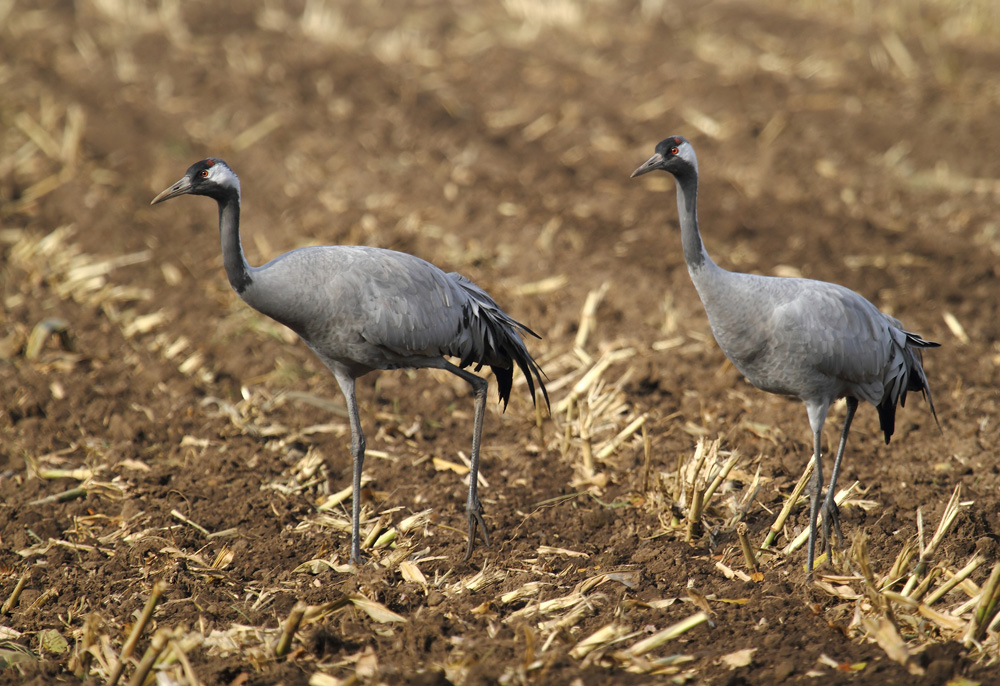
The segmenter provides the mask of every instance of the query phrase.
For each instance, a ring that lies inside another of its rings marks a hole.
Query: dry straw
[[[135,623],[131,632],[123,647],[113,670],[106,686],[115,686],[121,677],[126,662],[132,655],[139,640],[150,620],[157,604],[167,588],[166,582],[158,579],[152,586],[151,593],[141,614]],[[167,634],[165,628],[159,630],[154,637],[154,643],[158,642],[159,648],[156,652],[157,656],[165,643]],[[145,668],[147,673],[153,662],[151,660]]]

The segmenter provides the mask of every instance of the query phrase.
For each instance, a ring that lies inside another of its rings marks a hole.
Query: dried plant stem
[[[589,475],[594,475],[594,462],[590,431],[590,415],[584,411],[584,402],[581,398],[579,402],[578,414],[580,431],[581,449],[583,463],[585,471]]]
[[[392,518],[388,515],[382,515],[375,523],[361,542],[362,549],[369,550],[373,548],[376,541],[379,537],[389,526]]]
[[[941,570],[939,567],[935,566],[926,574],[921,582],[907,595],[911,598],[918,601],[922,599],[926,595],[934,581],[940,576]]]
[[[693,473],[691,477],[691,483],[693,486],[697,484],[697,481],[706,460],[706,454],[707,452],[704,439],[703,438],[698,441],[696,447],[695,456],[695,465]]]
[[[59,589],[52,587],[43,592],[30,606],[29,609],[36,609],[42,607],[45,603],[54,598],[58,597],[59,593]]]
[[[578,402],[589,389],[594,386],[609,367],[618,362],[634,357],[635,353],[635,348],[626,348],[606,352],[598,360],[577,382],[566,396],[556,404],[552,411],[562,413],[567,407]]]
[[[563,437],[561,449],[561,455],[565,458],[569,452],[572,440],[573,404],[569,404],[566,408],[566,412]]]
[[[27,341],[24,354],[26,359],[33,360],[38,358],[47,339],[53,334],[57,334],[60,338],[64,347],[69,348],[69,324],[64,318],[52,317],[39,322],[32,330]]]
[[[318,511],[323,512],[337,508],[340,504],[352,497],[353,491],[352,486],[348,486],[339,491],[328,496],[324,502],[316,507]],[[371,477],[363,473],[361,481],[363,487],[371,482]]]
[[[172,508],[170,515],[183,523],[195,529],[204,535],[207,536],[211,533],[202,526],[191,520],[177,510]]]
[[[641,492],[648,492],[649,475],[651,466],[651,441],[646,424],[642,425],[642,434],[644,458],[644,463],[642,479]]]
[[[971,575],[973,571],[985,562],[985,559],[976,555],[960,570],[950,579],[933,591],[925,600],[925,604],[929,606],[934,604]]]
[[[738,451],[734,451],[726,463],[708,486],[703,490],[698,488],[698,477],[709,454],[714,464],[717,457],[720,441],[717,439],[710,444],[709,448],[705,450],[703,441],[699,441],[696,466],[692,482],[693,489],[692,502],[688,515],[687,542],[691,541],[701,533],[701,518],[706,505],[733,468],[739,459]]]
[[[709,620],[708,613],[701,611],[632,645],[625,652],[629,657],[641,656],[658,647],[668,641],[680,636],[701,624]]]
[[[751,544],[747,533],[749,528],[745,522],[740,522],[736,528],[736,532],[747,567],[751,573],[755,573],[759,571],[759,565],[754,551]]]
[[[705,461],[707,452],[706,448],[704,438],[698,440],[694,456],[695,464],[693,472],[691,476],[692,498],[687,517],[688,521],[686,541],[690,543],[701,534],[701,519],[704,503],[704,491],[698,488],[698,480]],[[717,449],[717,442],[711,446]]]
[[[170,639],[173,631],[163,626],[155,632],[149,647],[143,656],[132,678],[129,682],[129,686],[141,686],[145,680],[156,661]]]
[[[760,549],[766,549],[770,547],[778,536],[782,533],[785,522],[807,486],[814,467],[814,463],[811,459],[807,464],[806,468],[783,507],[775,521],[771,526],[768,534]]]
[[[150,596],[139,618],[133,626],[131,633],[123,647],[114,669],[108,681],[106,686],[115,686],[119,680],[124,669],[125,662],[131,657],[137,643],[150,620],[157,604],[167,587],[167,582],[158,579],[153,585]]]
[[[929,544],[921,550],[918,562],[911,573],[902,592],[905,595],[911,595],[919,582],[927,572],[928,564],[935,554],[937,549],[954,522],[959,511],[959,500],[961,492],[961,484],[957,484],[949,501],[945,508],[941,521]],[[918,523],[922,521],[918,509]]]
[[[967,632],[964,641],[966,647],[971,647],[972,643],[982,640],[988,627],[997,613],[1000,602],[1000,561],[994,565],[987,583],[983,587]]]
[[[632,422],[599,451],[596,457],[597,460],[606,460],[623,443],[641,428],[645,426],[648,416],[647,414],[643,414]]]
[[[82,467],[73,469],[57,468],[40,468],[36,470],[37,476],[42,479],[59,479],[66,478],[84,481],[94,476],[94,471],[86,467]],[[73,489],[59,495],[68,500],[64,493],[71,493]],[[46,501],[39,500],[32,503],[33,504]]]
[[[597,310],[610,287],[610,282],[605,282],[598,288],[590,291],[587,296],[582,310],[579,328],[574,342],[574,346],[581,349],[585,348],[588,339],[591,331],[595,328],[597,323],[596,316]]]
[[[179,632],[175,632],[175,638],[169,642],[168,646],[176,659],[181,665],[188,682],[192,686],[203,686],[203,683],[198,679],[193,667],[184,650],[181,641],[177,640]]]
[[[71,669],[78,678],[83,679],[89,674],[91,661],[92,662],[93,654],[89,649],[97,642],[100,617],[96,612],[92,612],[87,615],[83,628],[81,642],[77,653],[73,662],[71,662]]]
[[[677,458],[674,478],[673,489],[671,496],[674,501],[677,502],[681,500],[683,492],[683,470],[684,460],[682,452],[677,452]]]
[[[591,652],[595,649],[609,644],[629,634],[631,630],[626,626],[613,623],[605,626],[578,642],[570,651],[570,656],[576,659],[581,659]]]
[[[889,572],[882,580],[881,587],[886,588],[896,585],[905,575],[915,555],[917,555],[917,545],[915,541],[909,539],[902,547],[900,551],[897,555]]]
[[[546,449],[545,430],[544,415],[542,409],[543,402],[539,402],[542,400],[542,394],[540,389],[536,389],[534,400],[536,426],[538,430],[540,448],[544,456]]]
[[[690,543],[701,534],[701,518],[704,503],[703,498],[703,491],[697,490],[693,493],[691,507],[689,511],[686,541]]]
[[[68,501],[78,498],[85,497],[88,493],[88,489],[81,487],[76,487],[60,493],[47,496],[30,502],[29,505],[35,506]],[[40,474],[41,479],[50,477]]]
[[[30,569],[22,573],[10,595],[0,608],[0,613],[6,614],[9,613],[17,601],[27,582],[30,577],[31,573]]]
[[[754,502],[761,487],[761,465],[758,464],[754,477],[749,487],[745,489],[743,497],[738,507],[738,512],[741,517],[746,517],[749,512],[750,508]]]
[[[713,480],[711,484],[706,488],[703,498],[704,502],[708,502],[718,488],[727,477],[738,461],[740,456],[738,451],[734,450],[729,459]]]
[[[282,633],[275,647],[275,655],[280,658],[285,656],[289,652],[294,636],[300,625],[307,608],[307,604],[298,601],[293,607],[289,615],[282,626]]]

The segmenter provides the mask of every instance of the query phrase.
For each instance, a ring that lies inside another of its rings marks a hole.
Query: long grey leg
[[[334,374],[345,397],[351,429],[351,451],[353,472],[352,477],[352,527],[350,560],[351,564],[357,564],[361,561],[360,538],[361,478],[365,455],[366,441],[359,418],[355,390],[355,381],[352,376],[341,370],[334,369]]]
[[[843,546],[843,537],[839,522],[839,509],[834,499],[836,491],[836,486],[850,428],[859,403],[855,397],[846,397],[847,413],[838,449],[832,471],[830,484],[823,507],[823,522],[822,533],[825,552],[830,553],[830,529],[832,521],[839,545]]]
[[[818,514],[823,482],[821,453],[822,431],[828,409],[828,404],[824,403],[819,405],[807,404],[807,410],[814,439],[814,469],[811,492],[809,530],[807,560],[807,573],[811,576],[814,564]]]
[[[477,524],[482,533],[485,545],[490,546],[488,531],[482,516],[482,506],[477,494],[481,437],[484,419],[485,404],[488,388],[488,383],[485,379],[445,361],[442,367],[466,380],[473,388],[475,397],[473,442],[472,447],[467,504],[468,527],[469,531],[466,552],[463,561],[468,561],[471,556],[476,536]]]

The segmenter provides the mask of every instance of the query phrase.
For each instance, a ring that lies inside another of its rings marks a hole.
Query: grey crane
[[[807,568],[812,574],[817,520],[822,489],[821,446],[822,429],[831,403],[846,397],[847,412],[823,508],[823,544],[829,552],[831,522],[842,542],[834,493],[849,431],[860,399],[876,406],[887,445],[894,431],[896,406],[905,404],[907,391],[922,391],[936,422],[937,418],[923,366],[921,349],[939,346],[903,329],[900,321],[879,311],[871,302],[843,286],[810,279],[773,277],[726,271],[715,264],[702,244],[697,217],[698,164],[693,146],[681,136],[671,136],[657,144],[654,155],[632,173],[632,178],[659,169],[675,176],[683,252],[689,273],[703,304],[714,336],[726,356],[752,385],[767,392],[797,397],[805,403],[813,436],[814,469],[811,498]]]
[[[506,407],[512,387],[514,364],[522,370],[534,402],[536,381],[548,405],[548,397],[539,368],[522,341],[522,334],[538,335],[503,312],[486,292],[458,273],[447,273],[420,258],[396,251],[364,246],[326,246],[301,248],[284,254],[259,267],[250,266],[243,255],[239,229],[241,195],[239,178],[223,160],[211,157],[191,165],[183,177],[152,200],[151,205],[185,194],[209,196],[218,202],[220,234],[224,265],[231,286],[245,303],[294,331],[333,374],[345,398],[350,422],[353,481],[351,563],[361,559],[359,534],[362,472],[366,443],[359,417],[355,391],[356,379],[372,371],[411,368],[444,369],[472,385],[475,410],[467,501],[468,539],[465,560],[472,555],[478,525],[487,547],[490,541],[477,492],[480,447],[488,381],[463,368],[489,366],[496,377],[499,397]],[[446,355],[459,358],[458,366],[447,360]]]

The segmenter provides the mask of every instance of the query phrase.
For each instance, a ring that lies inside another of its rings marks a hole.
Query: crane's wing
[[[451,350],[465,327],[463,310],[469,297],[447,274],[435,266],[415,256],[388,250],[364,250],[365,258],[352,265],[352,270],[362,282],[356,290],[357,305],[356,310],[361,319],[361,334],[369,343],[383,348],[401,357],[430,357],[455,354]]]
[[[793,349],[818,371],[844,383],[848,394],[870,402],[877,408],[887,444],[894,430],[896,405],[905,405],[907,391],[921,391],[928,401],[932,415],[937,418],[921,359],[920,349],[939,345],[903,329],[899,320],[883,313],[869,301],[847,288],[826,282],[804,281],[805,285],[796,289],[797,295],[775,309],[776,330],[781,331],[783,344]]]
[[[403,253],[382,250],[370,253],[366,267],[367,285],[363,290],[365,325],[362,334],[367,341],[398,355],[404,365],[409,358],[451,356],[460,358],[460,366],[476,365],[477,372],[484,364],[491,367],[497,379],[500,398],[506,403],[512,386],[512,371],[515,363],[525,375],[532,399],[536,380],[548,402],[541,371],[524,345],[521,335],[538,335],[507,315],[486,292],[468,279],[456,273],[447,274],[435,266],[419,258]]]
[[[776,337],[794,356],[818,371],[852,386],[860,398],[876,404],[881,400],[884,375],[889,362],[905,345],[905,333],[871,303],[856,293],[842,286],[818,281],[802,280],[793,297],[775,308],[773,318]]]
[[[535,382],[537,382],[547,406],[551,406],[543,378],[544,374],[531,356],[522,339],[525,334],[540,338],[534,331],[507,315],[484,290],[467,278],[457,273],[451,273],[447,276],[460,286],[470,298],[463,310],[469,316],[463,319],[463,323],[468,322],[456,349],[451,353],[462,358],[462,367],[475,362],[489,364],[497,379],[499,396],[506,405],[512,386],[513,363],[517,365],[525,376],[531,398],[535,401]]]

